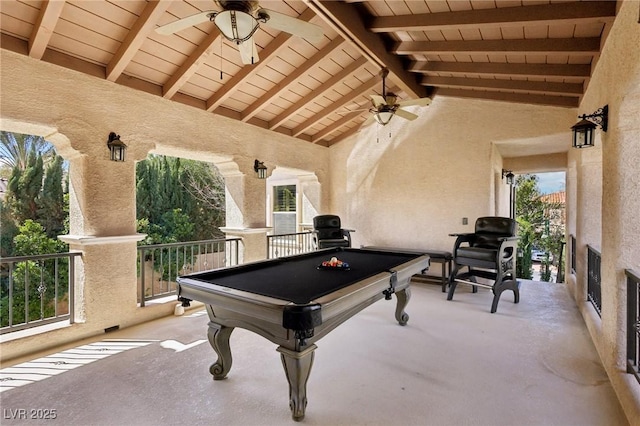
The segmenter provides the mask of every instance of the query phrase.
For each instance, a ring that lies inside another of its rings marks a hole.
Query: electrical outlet
[[[467,225],[468,223],[468,218],[464,217],[462,219],[462,223],[463,225]]]

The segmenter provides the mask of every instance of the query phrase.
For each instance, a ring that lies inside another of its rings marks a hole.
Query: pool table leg
[[[317,346],[313,344],[302,351],[294,351],[280,346],[276,349],[281,353],[281,358],[289,385],[290,405],[292,416],[295,421],[301,421],[304,417],[307,403],[306,386],[310,373],[314,358],[314,352]]]
[[[396,293],[395,292],[397,300],[395,315],[396,320],[398,321],[400,325],[406,325],[409,319],[409,315],[404,311],[410,299],[411,295],[410,288],[408,287]]]
[[[218,358],[216,362],[210,366],[210,372],[213,376],[214,380],[220,380],[225,379],[232,365],[232,358],[229,340],[234,327],[229,327],[209,322],[208,337],[210,343],[214,350],[217,354]]]

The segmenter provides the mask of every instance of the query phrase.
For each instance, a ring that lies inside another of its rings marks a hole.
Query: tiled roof
[[[543,195],[539,198],[545,203],[552,204],[560,204],[564,205],[565,203],[565,195],[566,195],[565,191],[559,191],[552,193]]]

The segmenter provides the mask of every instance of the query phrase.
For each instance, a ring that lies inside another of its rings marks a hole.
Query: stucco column
[[[603,336],[607,343],[606,348],[612,348],[606,355],[623,372],[626,368],[626,333],[620,331],[626,329],[627,320],[625,307],[627,286],[625,268],[640,272],[640,243],[637,238],[640,234],[640,221],[638,217],[640,210],[640,175],[637,168],[640,163],[640,124],[637,119],[640,114],[640,83],[635,88],[627,93],[610,116],[610,128],[604,141],[603,154],[602,246],[602,304]]]
[[[577,182],[576,203],[580,207],[576,213],[576,224],[575,222],[577,248],[576,253],[576,294],[581,295],[577,300],[586,299],[587,289],[587,261],[588,257],[587,250],[587,244],[602,253],[601,239],[602,201],[602,141],[598,133],[595,147],[579,150],[576,165]]]
[[[69,159],[70,197],[70,234],[58,237],[71,245],[69,250],[82,251],[82,258],[77,267],[76,300],[76,322],[85,322],[93,331],[128,325],[122,323],[122,318],[132,318],[137,305],[137,290],[136,243],[145,236],[136,232],[135,161],[146,156],[146,151],[139,147],[127,151],[126,162],[111,162],[106,144],[108,132],[81,127],[67,131],[66,136],[73,146],[75,141],[81,141],[90,148],[79,151]],[[126,140],[124,135],[123,142],[134,145],[134,140]]]
[[[266,246],[267,242],[266,236],[270,228],[266,228],[266,179],[258,179],[253,167],[253,159],[236,159],[224,164],[215,163],[225,180],[225,192],[226,226],[220,229],[230,238],[242,238],[242,243],[239,252],[239,262],[243,263],[265,259],[267,254]]]
[[[313,218],[317,215],[320,210],[321,202],[321,186],[316,175],[314,174],[310,174],[306,175],[298,175],[301,200],[301,214],[300,219],[301,223],[307,225],[312,224]]]

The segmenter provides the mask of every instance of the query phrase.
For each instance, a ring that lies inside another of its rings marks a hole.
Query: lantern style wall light
[[[261,163],[260,161],[256,159],[254,163],[254,171],[256,172],[258,179],[266,179],[267,169],[267,168],[262,161]]]
[[[603,131],[606,132],[608,125],[608,105],[604,106],[593,113],[588,115],[586,114],[578,116],[583,119],[571,127],[573,135],[573,147],[576,148],[594,147],[594,131],[599,124]]]
[[[111,131],[108,137],[107,145],[110,151],[110,157],[111,161],[121,162],[125,161],[125,154],[127,146],[120,140],[120,136]]]
[[[505,179],[506,177],[506,183],[509,185],[513,185],[514,183],[514,178],[515,176],[512,171],[508,170],[502,169],[502,179]]]

